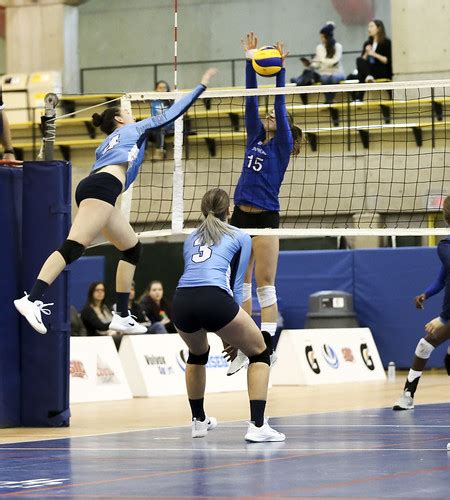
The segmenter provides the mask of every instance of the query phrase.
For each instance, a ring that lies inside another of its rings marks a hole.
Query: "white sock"
[[[276,332],[277,327],[277,323],[275,322],[262,322],[261,325],[261,331],[266,331],[272,336],[274,336]]]
[[[410,369],[407,378],[408,382],[413,382],[413,381],[421,376],[423,372],[421,371],[416,371],[412,369]]]

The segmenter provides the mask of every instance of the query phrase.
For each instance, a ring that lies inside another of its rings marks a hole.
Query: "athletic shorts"
[[[239,228],[253,228],[260,229],[271,228],[275,229],[279,228],[280,218],[278,211],[265,211],[258,213],[242,211],[238,206],[235,206],[232,216],[230,220],[230,224]]]
[[[102,200],[114,206],[119,195],[121,194],[123,187],[122,183],[112,174],[105,172],[98,173],[94,173],[83,179],[77,186],[75,194],[75,199],[78,207],[82,201],[88,198]]]
[[[232,296],[224,290],[215,286],[198,287],[177,288],[173,300],[173,322],[178,329],[186,333],[193,333],[199,330],[204,329],[211,332],[217,332],[231,322],[236,316],[239,311],[239,306],[234,300]]]

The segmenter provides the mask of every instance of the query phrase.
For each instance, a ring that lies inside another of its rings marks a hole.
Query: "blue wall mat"
[[[280,252],[276,282],[277,292],[280,299],[280,307],[285,323],[285,328],[303,328],[307,312],[309,295],[321,290],[339,290],[353,293],[353,251],[286,251]]]
[[[97,281],[104,281],[105,256],[93,256],[91,257],[83,257],[72,264],[69,269],[69,290],[70,304],[75,306],[79,313],[86,303],[87,293],[90,283]]]
[[[68,273],[64,271],[51,286],[45,298],[45,302],[54,302],[51,316],[43,316],[49,333],[41,335],[34,331],[23,318],[21,322],[21,340],[22,344],[21,361],[22,380],[21,403],[21,423],[26,426],[64,426],[69,424],[69,348],[70,332],[68,290]],[[25,162],[23,170],[23,247],[22,274],[24,290],[29,290],[37,276],[41,266],[48,256],[63,243],[69,231],[71,214],[71,164],[63,161],[50,162]]]
[[[399,248],[397,249],[378,249],[356,250],[354,254],[355,292],[354,298],[355,308],[360,321],[372,331],[384,365],[391,361],[395,362],[398,367],[409,367],[418,341],[424,334],[424,324],[440,314],[443,297],[443,292],[427,301],[424,310],[416,310],[413,297],[423,292],[439,273],[440,262],[435,248]],[[428,367],[442,367],[447,343],[436,350],[428,363]]]
[[[12,301],[23,294],[19,287],[21,240],[20,232],[21,228],[22,182],[22,169],[2,167],[0,169],[0,226],[2,233],[2,242],[0,246],[0,303],[2,307],[0,317],[0,427],[14,427],[20,425],[20,352],[19,317]]]

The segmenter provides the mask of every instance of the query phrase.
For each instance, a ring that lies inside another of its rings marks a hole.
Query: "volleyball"
[[[278,49],[273,46],[266,46],[261,48],[256,51],[252,60],[252,64],[254,69],[259,76],[270,77],[276,75],[281,70],[283,63],[282,59],[281,54]]]

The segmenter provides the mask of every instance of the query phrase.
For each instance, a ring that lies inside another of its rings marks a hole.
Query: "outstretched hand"
[[[209,85],[211,78],[213,78],[216,74],[217,76],[218,70],[215,68],[209,68],[203,75],[200,83],[206,87]]]
[[[244,39],[241,39],[241,44],[243,48],[246,52],[257,48],[257,38],[254,33],[255,32],[249,32]]]
[[[276,42],[275,47],[280,53],[281,55],[283,66],[286,58],[289,54],[289,52],[285,52],[284,49],[284,44],[281,42]]]

